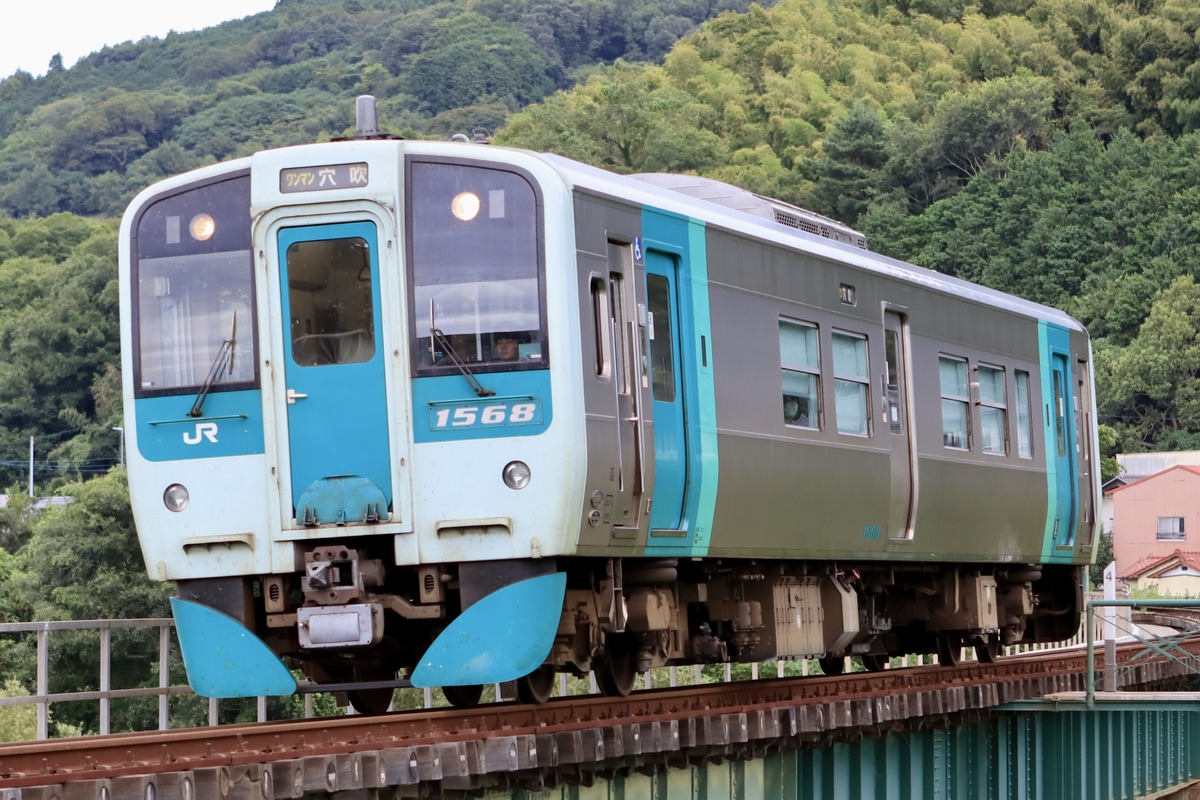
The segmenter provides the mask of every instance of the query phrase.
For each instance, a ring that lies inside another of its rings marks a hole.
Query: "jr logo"
[[[212,422],[196,423],[194,432],[190,434],[185,432],[182,437],[185,444],[190,445],[195,445],[200,443],[203,439],[207,439],[210,443],[217,443],[218,424]]]

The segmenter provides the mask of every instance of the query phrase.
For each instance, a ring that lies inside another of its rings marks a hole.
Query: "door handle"
[[[287,404],[294,404],[299,399],[307,398],[307,394],[294,392],[290,387],[287,391]]]

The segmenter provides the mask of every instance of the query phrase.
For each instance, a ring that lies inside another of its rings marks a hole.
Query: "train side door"
[[[608,245],[610,334],[608,338],[611,354],[616,402],[618,450],[619,454],[617,486],[611,517],[614,537],[635,538],[641,523],[641,510],[646,481],[642,427],[642,371],[635,296],[633,281],[634,271],[632,245],[610,241]]]
[[[1051,350],[1051,404],[1049,415],[1052,430],[1051,451],[1055,466],[1055,488],[1056,500],[1053,544],[1059,547],[1073,546],[1077,509],[1077,498],[1075,492],[1075,447],[1073,439],[1072,399],[1068,358],[1066,354]]]
[[[651,538],[655,531],[678,531],[682,524],[688,458],[685,431],[679,345],[679,321],[676,261],[668,255],[651,250],[646,253],[647,330],[649,339],[650,375],[653,416],[654,465],[653,499],[650,517]]]
[[[908,388],[909,384],[907,334],[907,327],[901,314],[888,310],[885,314],[885,350],[886,372],[883,378],[885,424],[891,444],[891,498],[889,509],[888,536],[894,540],[907,540],[913,537],[917,474],[913,457],[914,447],[909,412]]]
[[[1082,526],[1085,539],[1080,544],[1087,546],[1093,544],[1095,516],[1095,485],[1092,447],[1093,435],[1093,412],[1090,381],[1087,361],[1076,360],[1075,389],[1073,398],[1075,419],[1075,451],[1079,467],[1077,479],[1079,504],[1079,521]]]
[[[278,242],[284,351],[283,374],[286,396],[288,451],[290,455],[292,511],[297,527],[386,520],[392,497],[385,373],[380,319],[379,262],[376,225],[366,221],[279,229]]]

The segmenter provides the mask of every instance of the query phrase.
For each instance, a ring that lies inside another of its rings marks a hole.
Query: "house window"
[[[1157,539],[1160,541],[1185,541],[1184,522],[1184,517],[1158,517],[1157,524]]]

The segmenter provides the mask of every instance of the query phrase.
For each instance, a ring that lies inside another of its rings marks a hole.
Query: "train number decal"
[[[534,398],[521,398],[514,400],[503,400],[480,403],[463,402],[445,403],[431,403],[429,409],[429,426],[431,431],[457,430],[520,425],[542,425],[541,404]]]

